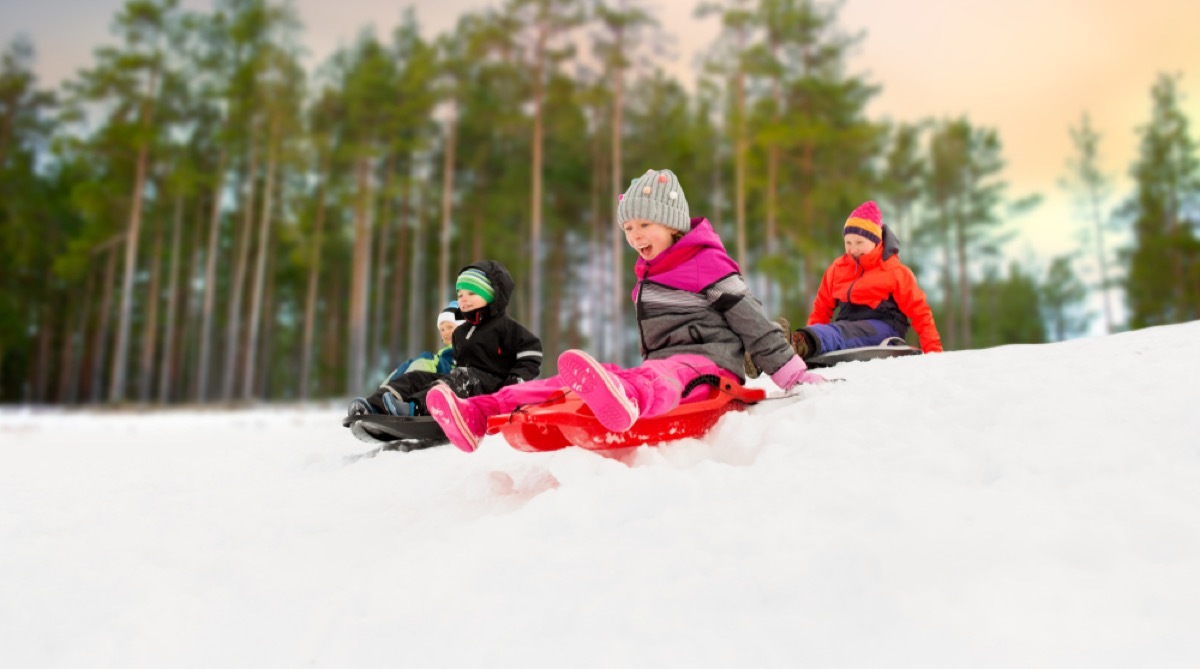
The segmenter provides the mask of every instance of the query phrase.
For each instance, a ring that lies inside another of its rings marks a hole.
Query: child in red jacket
[[[791,337],[793,347],[802,359],[838,350],[877,345],[892,337],[905,337],[910,320],[918,335],[923,353],[942,352],[942,345],[930,307],[911,270],[900,261],[898,240],[888,227],[883,224],[876,202],[867,201],[855,209],[844,224],[843,234],[846,253],[833,262],[825,272],[806,326],[795,331]]]

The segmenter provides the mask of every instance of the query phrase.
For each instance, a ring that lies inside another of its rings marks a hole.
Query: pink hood
[[[692,229],[678,241],[654,259],[648,261],[639,257],[635,265],[635,273],[639,282],[648,281],[699,294],[708,286],[729,275],[740,272],[738,265],[728,254],[719,237],[706,218],[692,218],[691,223]],[[634,285],[633,298],[636,303],[638,286]]]

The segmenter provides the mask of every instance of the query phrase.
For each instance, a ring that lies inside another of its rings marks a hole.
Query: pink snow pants
[[[700,376],[711,374],[732,376],[707,358],[692,354],[680,354],[665,359],[645,361],[635,368],[621,369],[617,365],[605,363],[600,366],[621,381],[628,396],[635,401],[639,410],[639,418],[658,416],[670,411],[683,403],[705,399],[709,395],[701,390],[683,398],[683,392],[688,383]],[[474,397],[464,400],[487,416],[510,413],[520,406],[543,402],[563,392],[565,385],[558,376],[507,386],[493,394]]]

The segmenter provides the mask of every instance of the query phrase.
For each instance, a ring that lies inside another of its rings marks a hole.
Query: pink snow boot
[[[598,362],[585,352],[577,350],[569,350],[559,355],[558,364],[559,376],[566,385],[580,396],[604,427],[613,432],[623,432],[630,429],[639,416],[639,410],[636,402],[628,396],[621,380],[604,370]]]
[[[451,389],[443,383],[439,382],[428,391],[426,398],[426,407],[442,429],[449,440],[459,449],[466,452],[474,452],[486,430],[487,418],[472,404],[457,397]]]

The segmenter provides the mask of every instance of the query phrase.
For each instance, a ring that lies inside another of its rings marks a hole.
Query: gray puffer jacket
[[[744,379],[744,354],[748,350],[757,367],[773,374],[795,355],[784,334],[767,316],[760,302],[752,296],[747,285],[710,224],[703,218],[692,220],[692,230],[653,260],[639,259],[635,268],[639,280],[632,294],[636,303],[642,356],[646,359],[661,359],[680,354],[700,354],[740,379]]]

